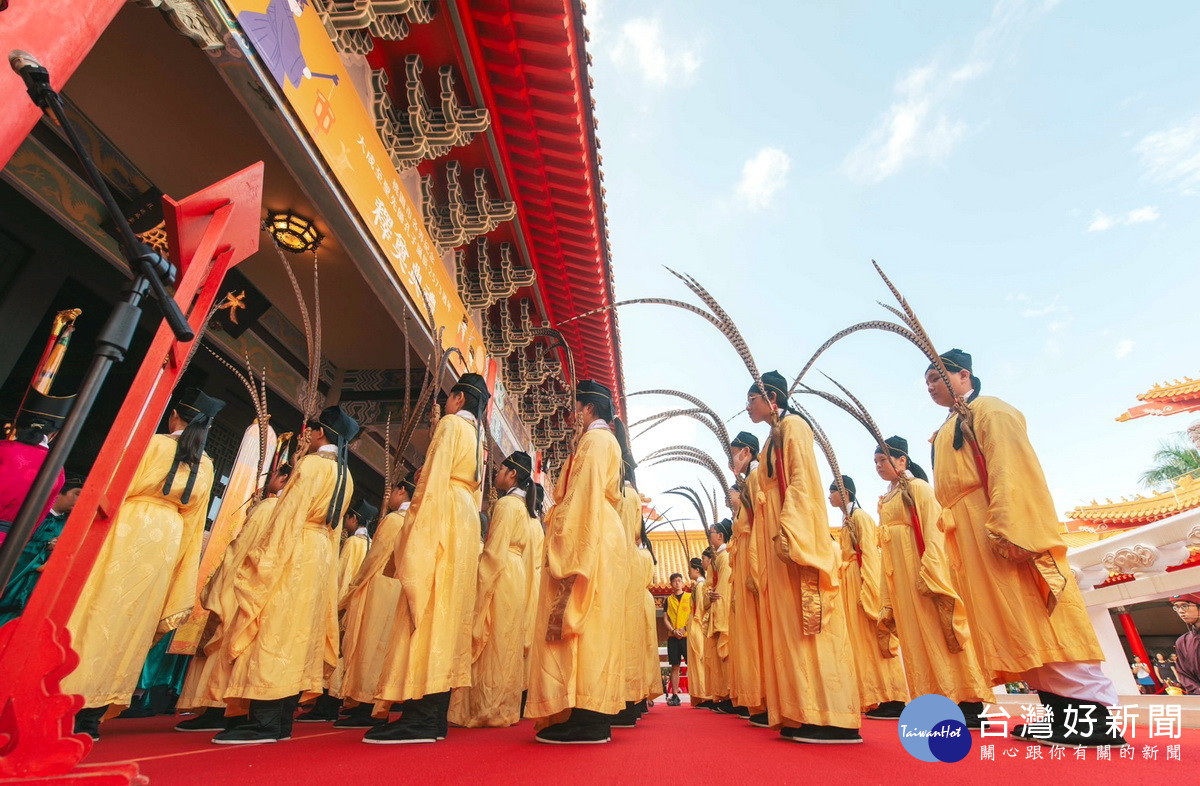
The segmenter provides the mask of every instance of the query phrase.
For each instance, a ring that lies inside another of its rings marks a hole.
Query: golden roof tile
[[[1108,499],[1104,504],[1094,503],[1090,505],[1078,506],[1067,514],[1068,519],[1130,527],[1159,520],[1200,506],[1200,480],[1185,475],[1170,490],[1148,496],[1136,495],[1131,499],[1123,498],[1115,503]]]
[[[696,530],[683,530],[677,535],[672,531],[657,531],[649,533],[649,539],[657,561],[650,590],[658,592],[666,592],[670,590],[669,576],[676,572],[683,575],[686,583],[690,583],[688,571],[690,558],[700,556],[704,549],[708,547],[708,539],[706,533]]]

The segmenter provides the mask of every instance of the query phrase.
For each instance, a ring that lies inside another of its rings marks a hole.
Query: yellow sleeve
[[[433,435],[412,504],[408,511],[404,536],[396,548],[395,562],[414,627],[418,626],[428,609],[433,590],[433,580],[436,562],[451,515],[451,476],[459,446],[459,424],[451,422],[456,419],[466,426],[466,421],[454,414],[441,417]]]
[[[719,596],[716,600],[709,602],[709,635],[728,634],[729,630],[729,604],[731,596],[730,578],[731,574],[728,550],[716,555],[713,561],[714,584],[710,586]]]
[[[163,634],[180,626],[191,613],[197,599],[199,565],[208,506],[213,477],[212,462],[207,456],[203,456],[197,470],[197,479],[188,503],[179,510],[184,523],[179,552],[157,626],[157,633]]]
[[[494,507],[486,541],[479,561],[477,591],[474,610],[472,657],[477,659],[487,642],[493,622],[488,615],[492,599],[506,566],[509,547],[519,529],[528,526],[528,516],[522,500],[517,497],[505,496],[498,500]]]
[[[780,532],[776,546],[780,558],[798,565],[814,568],[822,575],[827,586],[837,586],[836,563],[832,539],[829,535],[829,529],[825,498],[816,461],[812,431],[805,421],[797,416],[787,416],[780,422],[786,484],[780,514]]]
[[[364,538],[352,535],[344,542],[339,556],[338,579],[338,597],[339,605],[346,597],[354,580],[366,558],[368,551],[368,541]]]
[[[954,586],[948,556],[945,549],[945,534],[938,524],[942,510],[932,487],[924,481],[914,480],[908,485],[921,527],[925,551],[922,557],[916,592],[932,597],[938,611],[939,621],[949,652],[959,653],[971,635],[964,606]],[[904,515],[911,515],[906,506]]]
[[[1059,529],[1059,522],[1041,465],[1029,441],[1024,416],[1009,405],[994,399],[987,399],[977,407],[974,424],[986,464],[989,506],[988,531],[1027,552],[1066,551]],[[970,445],[964,445],[963,450],[970,450]]]
[[[570,593],[562,610],[562,638],[577,635],[590,611],[596,590],[599,545],[602,541],[600,529],[619,517],[606,495],[605,485],[609,480],[606,464],[612,459],[605,454],[616,449],[615,438],[606,431],[587,432],[580,441],[576,455],[572,459],[565,497],[555,506],[553,524],[545,537],[546,569],[559,585],[555,590]],[[606,446],[605,439],[614,441],[612,446]]]
[[[339,609],[345,609],[355,595],[361,592],[373,577],[384,574],[387,565],[394,557],[394,551],[404,519],[402,514],[394,511],[383,518],[376,531],[376,535],[359,568],[352,578],[339,603]]]
[[[883,580],[881,558],[876,524],[866,512],[860,508],[854,511],[853,518],[858,528],[859,546],[862,557],[860,571],[862,587],[859,600],[863,611],[873,620],[878,620],[882,602],[881,595]]]

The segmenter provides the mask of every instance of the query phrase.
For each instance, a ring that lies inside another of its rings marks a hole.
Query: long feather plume
[[[663,493],[669,495],[681,496],[688,500],[695,509],[701,521],[703,528],[707,531],[710,525],[708,516],[700,494],[689,486],[678,486]]]

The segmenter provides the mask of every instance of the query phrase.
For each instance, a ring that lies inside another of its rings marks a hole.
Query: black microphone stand
[[[143,297],[152,290],[176,339],[184,343],[192,341],[196,335],[166,286],[174,283],[177,271],[171,263],[138,240],[66,112],[61,97],[51,86],[48,70],[32,63],[16,69],[23,79],[33,102],[58,122],[85,169],[91,185],[102,199],[117,229],[117,239],[125,259],[136,276],[114,308],[99,335],[91,363],[68,416],[0,548],[0,589],[7,584],[22,550],[38,524],[41,513],[70,452],[74,445],[112,366],[124,360],[141,317]]]

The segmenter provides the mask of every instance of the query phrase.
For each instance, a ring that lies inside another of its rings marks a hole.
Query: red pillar
[[[1121,623],[1133,654],[1137,656],[1146,664],[1152,679],[1156,687],[1156,692],[1161,692],[1163,688],[1155,672],[1153,664],[1145,648],[1139,633],[1130,614],[1124,611],[1120,611],[1116,613]]]

